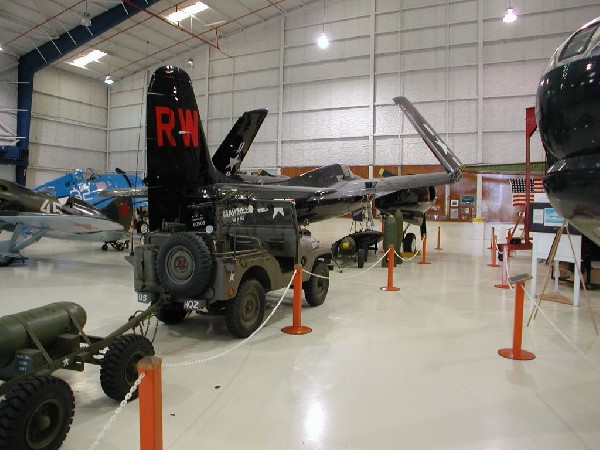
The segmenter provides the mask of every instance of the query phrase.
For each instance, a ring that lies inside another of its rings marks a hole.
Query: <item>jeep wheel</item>
[[[177,302],[164,305],[159,308],[157,315],[158,320],[166,324],[175,324],[181,322],[186,316],[188,312],[184,309],[182,304]]]
[[[261,324],[264,316],[265,306],[265,293],[261,283],[253,279],[249,279],[240,285],[238,291],[237,296],[226,303],[225,312],[227,329],[235,336],[241,338],[245,338],[251,335]]]
[[[157,271],[159,280],[168,293],[176,297],[195,297],[202,293],[210,281],[211,271],[211,259],[209,249],[203,240],[196,234],[182,232],[171,235],[160,247],[157,259]]]
[[[306,299],[310,306],[319,306],[324,302],[327,294],[329,285],[329,270],[327,264],[322,261],[317,261],[314,266],[312,271],[313,275],[310,276],[309,280],[303,283],[303,288]]]

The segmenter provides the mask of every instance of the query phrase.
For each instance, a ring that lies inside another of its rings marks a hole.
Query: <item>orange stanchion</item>
[[[139,401],[140,429],[140,448],[144,450],[162,450],[163,446],[162,437],[162,401],[161,358],[154,356],[146,356],[137,363],[138,376],[145,372],[144,377],[138,387]]]
[[[293,284],[294,288],[293,293],[293,303],[292,307],[293,311],[293,323],[291,326],[287,326],[281,329],[284,333],[297,335],[301,335],[309,333],[313,330],[310,327],[301,325],[301,317],[302,301],[301,297],[302,285],[302,266],[296,263],[295,268]]]
[[[524,283],[519,281],[516,285],[514,316],[513,343],[512,348],[503,348],[498,350],[498,354],[506,358],[517,360],[531,360],[535,358],[535,354],[521,349],[522,341],[523,311],[524,301]]]
[[[502,275],[502,280],[501,284],[494,285],[496,288],[507,289],[510,287],[507,282],[508,267],[509,251],[509,244],[500,244],[503,245],[501,249],[503,254]]]
[[[437,246],[433,249],[436,250],[443,250],[443,248],[441,248],[440,241],[441,243],[440,236],[440,228],[438,225],[437,234]]]
[[[493,234],[492,236],[492,240],[491,253],[491,263],[486,266],[493,267],[499,267],[501,266],[497,264],[496,260],[497,246],[496,242],[496,238]]]
[[[395,254],[394,245],[390,244],[388,249],[387,258],[388,264],[387,269],[388,267],[387,274],[387,286],[379,288],[380,290],[387,291],[397,291],[401,288],[393,286],[393,273]]]
[[[489,246],[487,249],[491,249],[494,248],[495,232],[495,227],[492,226],[491,229],[490,248]]]
[[[423,236],[423,241],[422,250],[423,248],[422,255],[422,260],[416,264],[432,264],[426,260],[427,240],[427,236],[425,233]]]

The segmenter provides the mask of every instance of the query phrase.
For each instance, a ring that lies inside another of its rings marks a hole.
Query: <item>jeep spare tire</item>
[[[162,245],[159,250],[156,264],[158,277],[163,287],[172,295],[176,297],[195,297],[202,293],[208,285],[211,275],[211,258],[209,250],[205,242],[196,234],[182,232],[171,235]]]

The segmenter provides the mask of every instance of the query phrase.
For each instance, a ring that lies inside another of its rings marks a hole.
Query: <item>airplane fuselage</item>
[[[539,130],[549,161],[553,163],[544,178],[544,186],[551,203],[558,213],[573,223],[580,231],[600,245],[600,32],[600,17],[580,29],[559,47],[551,59],[538,87],[536,112]]]

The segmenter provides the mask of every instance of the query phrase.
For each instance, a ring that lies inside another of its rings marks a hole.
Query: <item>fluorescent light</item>
[[[319,48],[324,49],[328,47],[329,45],[329,41],[326,34],[323,32],[320,36],[317,42]]]
[[[510,6],[506,9],[506,13],[503,19],[504,24],[505,23],[512,23],[516,21],[518,17],[514,12],[514,9]]]
[[[104,83],[108,85],[112,85],[114,82],[114,81],[110,75],[107,75],[104,80]]]
[[[165,17],[173,23],[177,23],[188,17],[192,16],[207,9],[209,7],[200,1],[199,1],[189,6],[174,12]]]
[[[97,62],[101,58],[106,55],[106,53],[95,49],[85,55],[75,59],[74,61],[70,62],[70,64],[83,68],[88,64],[92,62]]]

